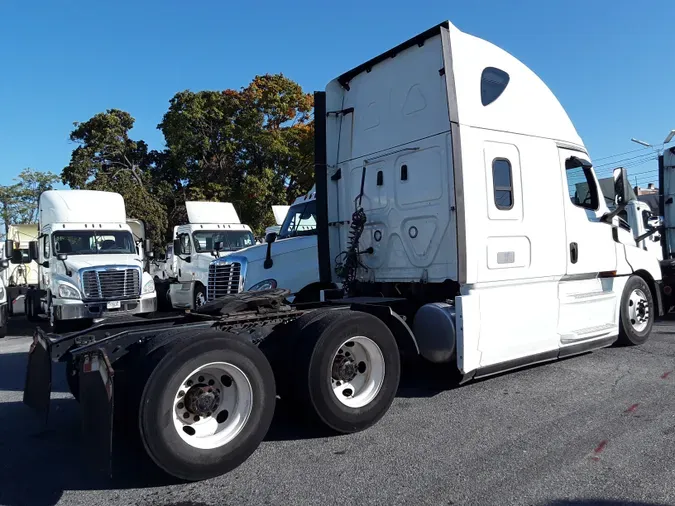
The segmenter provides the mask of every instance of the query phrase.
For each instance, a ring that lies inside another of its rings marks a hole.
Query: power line
[[[622,153],[596,158],[594,160],[596,161],[608,159],[613,158],[624,155],[634,153],[641,151],[643,151],[651,148],[645,147],[641,148],[640,148]]]

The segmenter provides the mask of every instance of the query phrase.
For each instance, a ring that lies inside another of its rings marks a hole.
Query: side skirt
[[[557,360],[558,359],[580,354],[610,346],[616,342],[619,336],[612,336],[601,339],[596,339],[585,341],[554,350],[491,365],[477,369],[472,373],[468,373],[464,375],[464,382],[470,379],[478,379],[520,368],[541,363]]]

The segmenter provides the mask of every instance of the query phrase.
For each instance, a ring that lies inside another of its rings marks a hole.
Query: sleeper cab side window
[[[495,158],[492,163],[492,169],[494,196],[495,207],[500,210],[508,210],[513,208],[513,183],[511,162],[504,158]]]
[[[590,210],[597,210],[599,206],[598,191],[591,167],[575,166],[569,167],[575,163],[570,164],[568,159],[568,166],[566,169],[566,175],[570,200],[575,206]]]
[[[486,67],[483,71],[481,77],[481,102],[483,106],[487,106],[496,100],[505,90],[510,80],[509,74],[502,70],[494,67]]]

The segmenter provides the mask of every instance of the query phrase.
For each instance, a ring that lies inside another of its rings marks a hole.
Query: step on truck
[[[186,209],[189,223],[174,227],[173,248],[175,277],[159,283],[168,283],[168,296],[172,306],[177,309],[196,309],[207,301],[206,288],[208,282],[209,266],[215,255],[224,256],[230,253],[255,244],[255,239],[249,226],[241,223],[234,206],[226,202],[208,202],[186,201]]]
[[[340,434],[368,429],[386,414],[397,392],[402,363],[422,358],[461,383],[530,364],[558,359],[619,343],[636,346],[648,340],[656,314],[661,311],[659,263],[653,256],[636,247],[629,232],[619,227],[617,214],[628,199],[625,170],[614,172],[618,207],[610,212],[601,196],[589,155],[567,114],[547,86],[527,67],[505,51],[444,22],[341,75],[315,94],[315,163],[319,280],[342,285],[340,290],[323,290],[320,303],[287,304],[288,290],[249,291],[217,298],[195,312],[142,322],[107,324],[76,334],[54,336],[37,329],[29,358],[25,402],[43,412],[48,405],[52,360],[72,364],[71,388],[81,402],[88,465],[110,470],[111,426],[121,422],[140,437],[144,451],[165,472],[180,479],[197,480],[221,474],[242,463],[260,444],[271,422],[277,396],[305,421],[315,421]],[[574,195],[578,181],[588,182],[588,195]]]
[[[269,230],[266,235],[264,244],[252,246],[212,261],[209,267],[209,280],[206,297],[210,300],[241,291],[254,291],[274,289],[280,287],[290,290],[289,301],[296,303],[319,301],[321,289],[337,288],[336,283],[320,284],[317,251],[317,211],[314,187],[309,192],[298,197],[288,209],[279,230]]]
[[[39,196],[39,237],[29,242],[29,258],[37,263],[38,276],[37,285],[29,288],[25,297],[27,319],[38,322],[41,314],[45,314],[52,332],[66,331],[76,324],[86,326],[97,320],[156,312],[157,303],[154,284],[146,268],[147,259],[137,247],[126,213],[124,201],[120,194],[93,190],[48,190]],[[144,251],[150,252],[153,246],[147,240]]]

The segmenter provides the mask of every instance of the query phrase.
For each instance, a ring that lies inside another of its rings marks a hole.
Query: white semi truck
[[[0,259],[0,339],[6,337],[9,315],[9,304],[8,293],[6,285],[4,272],[10,267],[10,260],[4,257],[4,252]],[[7,251],[6,243],[2,245],[4,250]]]
[[[552,92],[529,68],[502,49],[444,22],[339,76],[314,96],[317,257],[320,283],[342,285],[341,289],[323,290],[320,304],[287,304],[287,288],[228,294],[205,305],[195,314],[116,326],[108,324],[74,335],[47,335],[38,328],[29,357],[25,403],[43,411],[49,401],[51,361],[64,361],[76,370],[88,447],[88,465],[110,471],[113,409],[137,429],[147,455],[166,473],[184,480],[199,480],[225,473],[242,463],[259,445],[271,424],[277,394],[303,420],[321,424],[338,433],[353,433],[374,425],[388,410],[398,390],[402,363],[406,357],[435,364],[448,376],[464,382],[531,364],[583,353],[614,344],[639,345],[649,338],[655,316],[662,311],[659,262],[650,253],[637,247],[629,231],[620,227],[617,215],[628,200],[626,172],[614,171],[617,207],[611,212],[604,203],[590,158],[570,119]],[[574,198],[575,183],[586,180],[589,193],[584,199]]]
[[[198,308],[206,302],[206,287],[208,283],[209,265],[214,258],[214,254],[225,255],[255,244],[255,239],[249,226],[241,223],[234,206],[230,203],[220,202],[208,202],[186,201],[188,223],[175,227],[173,248],[175,280],[171,278],[168,293],[173,308],[188,309]]]
[[[321,288],[336,288],[334,283],[320,285],[317,255],[317,225],[315,187],[308,192],[298,197],[289,208],[278,231],[270,230],[266,235],[266,244],[248,247],[230,255],[212,260],[210,267],[207,297],[211,300],[234,292],[232,286],[239,291],[254,291],[271,289],[282,287],[291,290],[288,300],[297,303],[315,301],[319,301]],[[239,276],[233,280],[232,273]],[[232,265],[240,267],[232,269]]]
[[[146,261],[137,247],[131,227],[127,220],[123,197],[117,193],[86,190],[50,190],[42,193],[39,199],[39,239],[29,243],[29,259],[38,263],[38,285],[30,288],[26,295],[26,316],[35,321],[41,313],[45,313],[54,332],[58,332],[71,327],[74,322],[88,323],[122,314],[144,314],[156,311],[157,302],[153,280],[143,267]],[[151,244],[145,244],[144,251],[151,251]]]
[[[2,274],[7,291],[9,315],[22,314],[25,310],[25,295],[30,287],[36,287],[38,282],[38,266],[35,260],[30,260],[29,243],[36,240],[39,234],[38,224],[17,224],[8,226],[7,237],[12,243],[11,256],[9,266]]]

